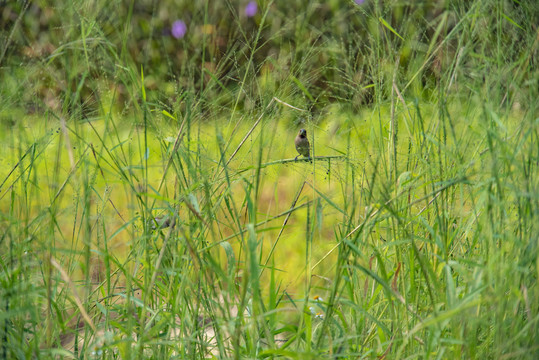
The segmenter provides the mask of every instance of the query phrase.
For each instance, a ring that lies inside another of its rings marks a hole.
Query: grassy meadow
[[[0,227],[0,359],[539,359],[539,6],[533,2],[500,0],[389,2],[361,0],[293,1],[173,1],[79,0],[71,2],[2,2],[0,9]],[[299,157],[293,142],[300,128],[307,129],[312,159]]]

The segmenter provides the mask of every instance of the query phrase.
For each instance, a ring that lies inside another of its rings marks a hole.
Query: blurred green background
[[[133,111],[140,99],[140,69],[145,68],[145,84],[150,100],[171,111],[181,109],[187,95],[192,96],[197,108],[209,117],[224,108],[251,111],[275,96],[316,113],[335,101],[344,104],[355,111],[391,96],[393,79],[403,83],[403,92],[422,99],[437,99],[439,81],[459,81],[458,95],[467,98],[474,88],[496,86],[500,97],[512,91],[510,79],[526,85],[527,71],[503,67],[507,62],[531,60],[529,50],[535,40],[537,6],[532,2],[498,1],[477,2],[463,1],[331,1],[259,1],[256,14],[250,18],[244,14],[248,1],[75,1],[67,3],[5,1],[1,10],[2,49],[1,58],[3,102],[31,113],[51,109],[72,113],[80,112],[87,117],[97,116],[110,96],[117,111]],[[172,37],[172,27],[175,21],[183,21],[187,29],[181,38]],[[527,99],[519,99],[516,92],[514,101],[526,107]],[[9,113],[2,112],[3,119],[9,120]],[[496,72],[496,77],[484,76]]]

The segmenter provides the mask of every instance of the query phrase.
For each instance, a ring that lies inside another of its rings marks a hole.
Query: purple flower
[[[172,25],[171,30],[172,36],[177,39],[183,38],[185,35],[187,31],[187,27],[184,21],[182,20],[176,20]]]
[[[365,1],[366,0],[354,0],[357,5],[362,5]]]
[[[256,15],[258,9],[257,2],[255,1],[251,1],[246,5],[245,10],[245,15],[248,17],[252,17],[255,15]]]

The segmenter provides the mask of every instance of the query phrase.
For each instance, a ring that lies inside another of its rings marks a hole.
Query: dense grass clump
[[[347,1],[110,1],[40,2],[5,2],[0,14],[0,188],[0,358],[93,358],[116,359],[162,358],[433,359],[539,359],[539,170],[539,72],[538,68],[539,8],[533,1],[419,1],[415,2]],[[307,130],[312,157],[295,159],[294,139],[300,127]]]

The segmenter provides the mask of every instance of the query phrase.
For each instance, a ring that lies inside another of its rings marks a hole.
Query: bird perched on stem
[[[296,160],[299,155],[303,155],[305,157],[310,158],[310,145],[307,137],[307,133],[305,129],[301,129],[295,139],[295,147],[299,154],[295,159]]]

